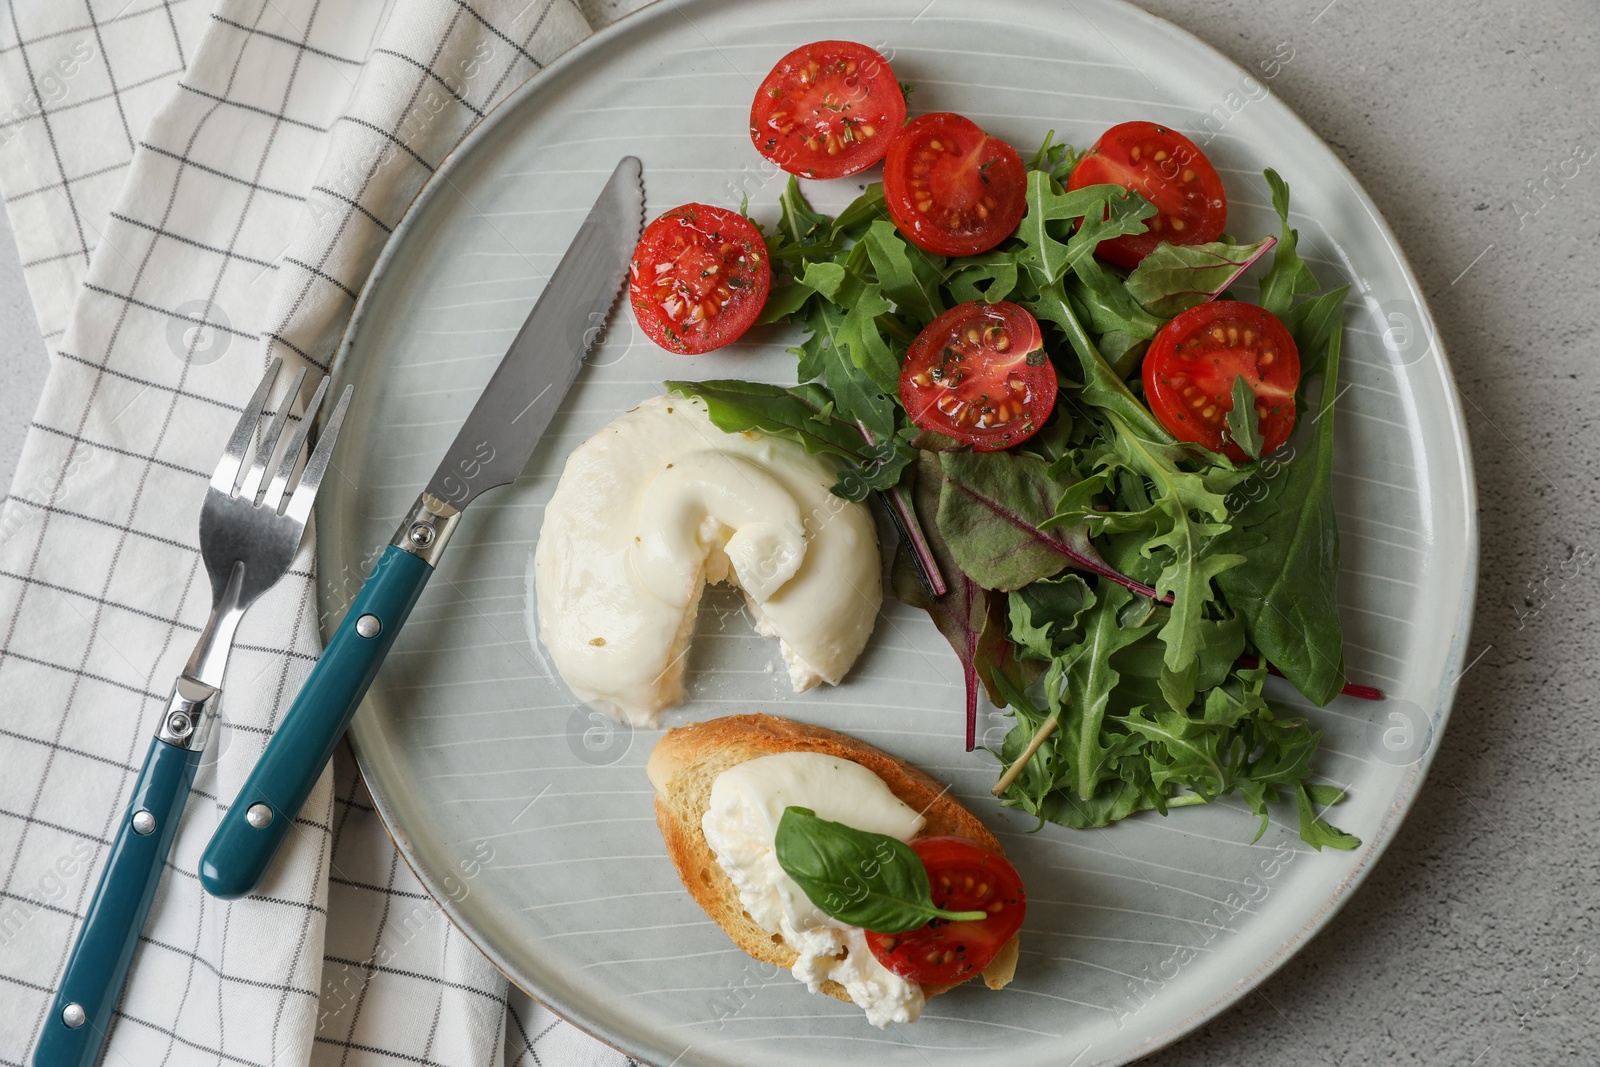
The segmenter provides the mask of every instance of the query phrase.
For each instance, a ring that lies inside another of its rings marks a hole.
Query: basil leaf
[[[1251,245],[1236,245],[1219,242],[1191,245],[1178,245],[1162,242],[1139,263],[1126,279],[1126,290],[1148,313],[1167,319],[1215,298],[1230,286],[1252,265],[1277,243],[1277,239],[1269,236]]]
[[[819,817],[810,809],[790,805],[784,812],[775,835],[774,851],[779,864],[821,911],[841,922],[879,933],[894,934],[915,930],[934,918],[952,921],[980,921],[988,917],[984,911],[952,912],[933,906],[927,872],[921,859],[910,846],[891,836],[861,830]]]

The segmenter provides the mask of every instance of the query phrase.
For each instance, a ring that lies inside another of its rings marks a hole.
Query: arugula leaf
[[[1329,824],[1316,813],[1306,784],[1296,783],[1296,799],[1300,822],[1300,837],[1318,851],[1325,846],[1346,850],[1356,848],[1361,844],[1359,839]]]
[[[1242,451],[1253,460],[1259,460],[1263,439],[1259,429],[1254,393],[1243,375],[1236,375],[1232,390],[1232,408],[1226,413],[1225,421],[1229,439],[1237,443]]]
[[[779,199],[780,218],[774,232],[765,235],[769,255],[775,267],[786,270],[797,276],[803,273],[803,263],[828,260],[843,250],[830,220],[827,216],[812,209],[802,192],[797,178],[792,175]]]
[[[1242,562],[1217,576],[1217,582],[1230,604],[1243,616],[1251,641],[1310,701],[1323,706],[1339,694],[1345,680],[1342,633],[1337,604],[1339,544],[1332,499],[1333,411],[1338,382],[1340,335],[1336,329],[1329,336],[1318,412],[1313,421],[1311,445],[1271,480],[1261,498],[1247,502],[1234,518],[1232,528],[1217,537],[1207,551],[1242,555]]]
[[[1064,185],[1079,157],[1071,145],[1066,143],[1058,143],[1054,141],[1055,130],[1049,130],[1039,148],[1026,164],[1026,169],[1030,171],[1043,171],[1059,184]]]
[[[775,322],[786,321],[804,309],[806,304],[816,295],[815,290],[801,283],[792,281],[775,284],[769,293],[768,299],[757,319],[757,324],[767,324]]]
[[[833,399],[819,386],[807,384],[790,387],[738,380],[710,380],[701,382],[668,381],[663,384],[669,392],[701,399],[706,403],[711,420],[721,430],[731,433],[755,431],[797,442],[814,454],[829,454],[848,460],[860,460],[862,440],[858,431],[830,415]]]
[[[882,182],[871,184],[833,220],[833,230],[836,235],[842,234],[856,239],[873,220],[888,218]]]
[[[1092,326],[1100,336],[1098,348],[1122,377],[1131,370],[1131,364],[1163,323],[1139,306],[1116,276],[1105,269],[1093,255],[1100,241],[1146,230],[1145,220],[1155,214],[1155,207],[1136,194],[1116,185],[1102,184],[1062,193],[1056,181],[1041,170],[1028,173],[1027,210],[1016,234],[1021,247],[1013,254],[1041,293],[1062,282],[1069,267],[1076,276],[1067,286],[1085,308]],[[1076,232],[1064,241],[1059,235],[1076,219],[1081,219]]]
[[[1184,311],[1216,298],[1278,242],[1276,238],[1269,236],[1251,245],[1237,245],[1220,242],[1178,246],[1163,241],[1139,263],[1126,279],[1126,290],[1148,313],[1167,320]]]
[[[950,261],[944,282],[954,304],[981,300],[991,304],[1008,298],[1017,288],[1019,280],[1019,267],[1014,257],[1007,252],[992,252],[980,256],[964,257]]]
[[[1151,520],[1155,535],[1148,539],[1141,554],[1153,558],[1161,548],[1171,552],[1153,588],[1160,597],[1172,596],[1172,613],[1159,634],[1167,647],[1166,668],[1173,676],[1164,687],[1174,693],[1193,686],[1183,681],[1204,644],[1199,624],[1204,606],[1215,598],[1211,581],[1244,559],[1232,553],[1204,551],[1212,539],[1229,529],[1223,522],[1228,516],[1225,494],[1243,476],[1241,472],[1215,472],[1204,474],[1184,470],[1177,465],[1175,451],[1161,442],[1140,435],[1113,414],[1108,416],[1116,431],[1112,445],[1123,462],[1150,481],[1153,504],[1143,515]],[[1194,512],[1211,517],[1212,523],[1194,518]]]
[[[1331,335],[1341,328],[1345,300],[1350,288],[1346,285],[1297,303],[1286,321],[1301,356],[1301,378],[1296,394],[1296,410],[1306,410],[1306,394],[1310,381],[1324,369],[1323,363]]]
[[[938,293],[942,270],[942,260],[907,242],[890,221],[878,218],[871,223],[861,239],[876,273],[881,293],[894,303],[897,311],[911,316],[920,323],[930,322],[946,309]]]
[[[781,818],[774,838],[774,854],[780,866],[820,910],[839,921],[875,932],[890,934],[909,932],[937,919],[949,922],[980,921],[988,917],[985,911],[953,912],[934,906],[926,868],[917,853],[907,844],[891,836],[862,830],[818,817],[812,809],[788,805]]]
[[[664,384],[668,391],[704,400],[713,423],[728,433],[752,431],[795,441],[811,452],[836,456],[845,462],[833,491],[843,498],[860,501],[873,489],[888,490],[897,486],[913,451],[895,440],[892,431],[887,439],[870,442],[863,436],[862,424],[843,420],[834,413],[840,409],[835,397],[822,387],[812,383],[789,387],[736,380],[713,380],[703,382],[669,381]]]
[[[1028,172],[1026,194],[1027,209],[1015,235],[1022,247],[1015,253],[1018,263],[1042,286],[1061,279],[1075,259],[1090,259],[1100,233],[1108,237],[1145,230],[1143,218],[1154,214],[1154,208],[1122,187],[1108,184],[1089,186],[1067,193],[1045,171]],[[1084,218],[1083,228],[1095,239],[1086,243],[1075,238],[1065,241],[1057,238],[1055,222],[1062,230],[1079,218]],[[1137,215],[1138,204],[1151,208],[1143,216]]]
[[[1095,606],[1087,612],[1084,640],[1057,659],[1064,666],[1065,698],[1070,709],[1065,728],[1066,761],[1072,770],[1076,795],[1080,801],[1090,801],[1098,792],[1101,783],[1114,775],[1112,759],[1119,754],[1120,747],[1102,736],[1102,723],[1107,712],[1110,696],[1120,677],[1112,662],[1113,653],[1143,637],[1153,626],[1127,626],[1118,615],[1132,595],[1118,586],[1102,583]]]
[[[1176,442],[1145,405],[1135,398],[1124,381],[1110,366],[1090,338],[1068,299],[1060,281],[1040,288],[1035,296],[1021,298],[1017,301],[1042,322],[1049,322],[1059,327],[1067,338],[1072,352],[1077,357],[1081,384],[1065,389],[1064,393],[1069,402],[1079,400],[1108,413],[1116,413],[1126,424],[1137,427],[1147,438],[1165,441],[1176,448]]]
[[[1275,171],[1269,168],[1263,174],[1271,190],[1272,204],[1280,219],[1283,234],[1274,249],[1272,264],[1260,284],[1259,305],[1278,317],[1287,320],[1296,295],[1316,292],[1317,283],[1309,268],[1297,254],[1298,232],[1288,225],[1289,187]]]
[[[1079,621],[1082,613],[1095,602],[1094,594],[1082,577],[1075,574],[1067,574],[1051,579],[1040,579],[1008,596],[1009,622],[1008,632],[1020,655],[1043,661],[1052,660],[1069,646],[1081,640],[1082,628]]]

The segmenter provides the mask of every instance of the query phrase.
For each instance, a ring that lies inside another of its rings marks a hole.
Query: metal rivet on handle
[[[140,809],[132,816],[132,827],[135,833],[143,836],[148,835],[156,829],[156,820],[153,814],[145,809]]]
[[[359,636],[369,639],[378,636],[382,627],[381,620],[373,614],[364,614],[357,620],[356,629]]]
[[[247,810],[246,819],[250,826],[257,829],[263,829],[270,825],[274,817],[273,811],[267,804],[258,802],[254,804]]]
[[[426,523],[416,523],[409,530],[409,539],[414,546],[425,548],[432,545],[436,537],[436,531],[433,526]]]
[[[189,716],[181,712],[176,712],[169,717],[168,728],[170,732],[180,738],[188,736],[192,731],[194,725]]]
[[[70,1003],[63,1009],[61,1018],[64,1025],[70,1029],[80,1028],[87,1020],[86,1013],[82,1006],[76,1003]]]

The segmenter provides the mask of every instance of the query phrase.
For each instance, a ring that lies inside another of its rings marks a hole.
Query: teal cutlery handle
[[[211,839],[201,861],[199,876],[205,890],[227,900],[245,896],[258,886],[289,831],[434,569],[419,557],[391,544],[350,608]]]
[[[148,915],[202,752],[153,739],[131,801],[116,832],[103,873],[78,935],[34,1053],[33,1067],[92,1067],[98,1058],[140,935]]]

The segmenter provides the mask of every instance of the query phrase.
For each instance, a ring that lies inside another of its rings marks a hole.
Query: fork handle
[[[83,922],[34,1053],[33,1067],[92,1067],[98,1058],[140,935],[146,920],[203,751],[199,747],[185,748],[154,737],[130,803],[121,820],[97,888]]]
[[[199,876],[203,887],[213,895],[227,900],[245,896],[260,884],[282,842],[329,759],[434,569],[424,559],[391,544],[362,588],[211,839],[201,861]]]

